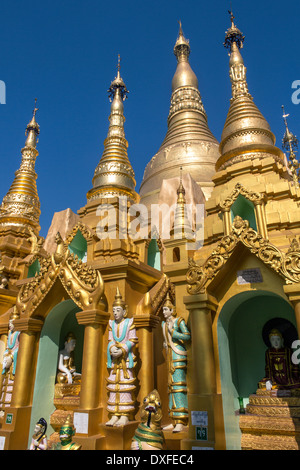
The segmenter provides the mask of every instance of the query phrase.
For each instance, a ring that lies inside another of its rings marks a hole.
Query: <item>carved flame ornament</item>
[[[40,272],[28,283],[23,285],[19,292],[16,303],[20,314],[25,312],[30,315],[38,306],[52,287],[58,278],[70,297],[82,310],[91,309],[97,309],[104,293],[104,283],[100,272],[95,270],[91,267],[79,260],[77,256],[69,252],[60,241],[60,237],[58,234],[57,241],[57,249],[55,253],[42,260]]]
[[[207,285],[217,274],[225,264],[233,252],[238,243],[242,243],[249,251],[257,256],[261,261],[272,269],[283,278],[287,284],[297,283],[300,282],[300,251],[298,248],[296,251],[290,250],[285,254],[260,235],[253,229],[249,227],[249,221],[243,220],[240,216],[236,216],[233,222],[232,231],[229,235],[223,237],[202,266],[197,265],[194,261],[190,261],[190,267],[187,273],[188,293],[192,295],[204,292]]]

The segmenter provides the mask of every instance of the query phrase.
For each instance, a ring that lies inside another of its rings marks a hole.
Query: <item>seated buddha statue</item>
[[[259,388],[264,388],[268,390],[277,389],[300,389],[300,374],[298,365],[292,363],[292,350],[284,345],[283,337],[280,331],[276,329],[272,329],[269,334],[269,338],[271,345],[267,350],[265,354],[265,376],[259,383]]]
[[[76,372],[74,361],[74,352],[76,344],[76,339],[73,333],[69,333],[65,339],[64,348],[59,351],[58,369],[57,378],[57,383],[66,384],[80,383],[81,379],[81,374]]]

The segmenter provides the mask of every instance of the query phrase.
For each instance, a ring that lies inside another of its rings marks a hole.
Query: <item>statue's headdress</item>
[[[43,417],[41,418],[40,418],[38,422],[36,424],[41,428],[42,434],[45,434],[47,429],[47,422]]]
[[[173,314],[175,317],[176,313],[175,306],[171,300],[169,292],[168,291],[166,298],[164,302],[163,307],[168,307],[168,308],[173,310]]]
[[[14,306],[9,318],[9,319],[13,321],[20,318],[20,316],[18,310],[16,306]]]
[[[76,339],[75,335],[71,332],[69,332],[66,337],[65,340],[65,342],[68,342],[72,340],[76,340]]]
[[[125,311],[127,308],[127,306],[121,295],[118,286],[117,289],[114,302],[113,303],[113,307],[122,307]]]
[[[283,338],[283,337],[281,333],[278,329],[272,329],[269,334],[269,338],[273,336],[279,336],[282,340]]]
[[[61,426],[60,433],[62,434],[64,433],[70,436],[73,436],[75,433],[75,429],[71,415],[69,414],[66,419],[65,423]]]

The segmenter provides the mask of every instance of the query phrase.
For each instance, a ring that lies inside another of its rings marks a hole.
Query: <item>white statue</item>
[[[36,423],[29,450],[47,450],[48,446],[46,431],[47,429],[47,423],[45,419],[44,418],[40,418],[40,420]]]
[[[64,345],[64,349],[60,350],[59,352],[58,369],[59,371],[57,375],[57,382],[60,383],[68,383],[66,384],[80,383],[81,378],[81,374],[76,372],[74,361],[74,352],[76,345],[76,339],[73,333],[69,333],[66,338]]]
[[[20,317],[16,308],[14,308],[12,313],[11,313],[8,326],[9,330],[7,341],[7,345],[3,355],[3,364],[7,365],[6,369],[3,365],[2,374],[4,374],[10,368],[13,362],[13,367],[12,374],[15,375],[19,345],[20,332],[15,330],[14,321]],[[8,363],[11,365],[8,367]]]

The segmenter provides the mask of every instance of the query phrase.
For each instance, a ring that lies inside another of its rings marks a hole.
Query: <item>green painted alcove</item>
[[[234,413],[239,409],[238,397],[243,397],[245,407],[248,402],[249,395],[256,392],[259,380],[264,377],[265,369],[265,352],[267,348],[263,338],[263,330],[266,323],[275,318],[286,319],[296,328],[294,311],[290,304],[277,294],[265,291],[248,291],[232,297],[224,306],[219,316],[217,327],[220,367],[223,408],[227,449],[240,449],[241,434],[239,427],[239,416]]]
[[[29,278],[34,277],[37,272],[37,275],[40,271],[40,264],[38,259],[37,259],[29,266],[28,271],[28,273],[27,277]]]
[[[247,200],[244,196],[240,195],[239,195],[231,207],[231,216],[232,222],[236,216],[240,216],[243,220],[248,220],[249,222],[249,226],[253,229],[257,231],[257,227],[255,214],[254,205],[251,201]]]
[[[85,238],[83,236],[80,230],[78,230],[75,236],[71,242],[68,246],[69,249],[71,253],[73,253],[78,256],[79,259],[84,260],[85,260],[86,255],[87,251],[87,242]]]
[[[152,267],[158,270],[160,270],[161,269],[160,252],[157,241],[156,239],[152,239],[149,244],[148,249],[147,260],[147,264]]]
[[[82,357],[84,328],[78,324],[75,315],[81,309],[70,299],[57,304],[49,313],[46,318],[41,332],[34,389],[31,417],[28,446],[30,443],[35,424],[41,417],[45,418],[48,424],[47,436],[55,431],[49,424],[51,415],[55,410],[53,403],[55,382],[56,378],[59,351],[62,347],[64,343],[64,338],[70,330],[75,334],[76,338],[75,361],[76,369],[81,373],[81,361]]]

